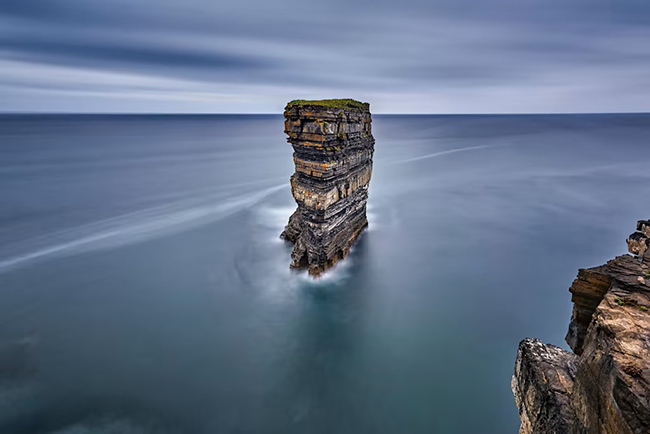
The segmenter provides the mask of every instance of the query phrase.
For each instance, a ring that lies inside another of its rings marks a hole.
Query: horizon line
[[[0,116],[9,115],[76,115],[81,116],[85,115],[92,116],[218,116],[233,115],[242,116],[249,115],[253,116],[260,115],[282,115],[284,112],[75,112],[53,111],[0,111]],[[628,112],[624,111],[616,112],[534,112],[510,113],[506,112],[490,113],[491,112],[483,113],[387,113],[383,112],[371,114],[379,116],[385,115],[388,116],[532,116],[565,115],[643,115],[650,114],[650,111],[632,111]]]

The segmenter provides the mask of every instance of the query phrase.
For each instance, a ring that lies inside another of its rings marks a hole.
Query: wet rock
[[[294,243],[291,268],[307,268],[311,275],[317,276],[347,256],[353,244],[367,226],[366,208],[375,141],[371,133],[371,117],[368,104],[350,100],[335,100],[307,101],[299,100],[290,102],[285,109],[285,131],[294,149],[295,172],[291,178],[292,193],[298,206],[280,237]]]

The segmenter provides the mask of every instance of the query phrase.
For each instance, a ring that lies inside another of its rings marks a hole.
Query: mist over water
[[[282,116],[0,116],[0,432],[22,434],[67,433],[493,433],[516,432],[519,422],[509,385],[519,340],[531,335],[562,346],[571,312],[569,286],[579,268],[597,265],[625,251],[625,239],[638,219],[648,217],[650,115],[551,115],[547,116],[374,116],[373,133],[377,141],[368,212],[370,225],[347,259],[319,281],[289,270],[291,246],[277,238],[295,207],[288,180],[293,171],[292,151],[284,136]]]

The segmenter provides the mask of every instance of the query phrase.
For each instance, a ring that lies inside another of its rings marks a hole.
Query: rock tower
[[[351,247],[367,226],[366,208],[375,141],[371,132],[371,116],[368,104],[349,99],[312,101],[294,100],[285,107],[285,131],[294,150],[295,173],[291,177],[292,194],[298,205],[280,237],[294,243],[291,268],[306,268],[311,275],[317,276],[347,256]]]

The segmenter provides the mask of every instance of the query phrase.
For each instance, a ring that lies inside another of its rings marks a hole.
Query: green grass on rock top
[[[352,110],[369,110],[369,103],[360,102],[352,99],[326,99],[322,100],[294,100],[288,103],[287,107],[298,106],[305,106],[309,105],[314,106],[320,106]]]

